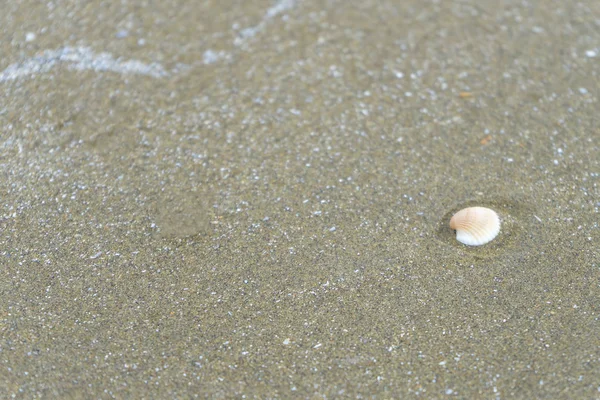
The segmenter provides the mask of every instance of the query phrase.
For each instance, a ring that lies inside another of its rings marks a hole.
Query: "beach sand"
[[[600,399],[600,139],[598,105],[600,93],[600,3],[596,1],[347,1],[299,0],[115,2],[66,0],[57,2],[17,1],[4,4],[0,20],[0,387],[6,398],[257,398]],[[459,244],[448,226],[451,214],[468,205],[488,206],[499,213],[503,224],[498,239],[478,248]]]

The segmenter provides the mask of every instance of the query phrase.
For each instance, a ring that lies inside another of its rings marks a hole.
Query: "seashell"
[[[468,207],[457,212],[450,220],[450,228],[456,231],[456,239],[461,243],[472,246],[478,246],[488,243],[496,237],[500,231],[500,219],[497,213],[489,208],[481,207]]]

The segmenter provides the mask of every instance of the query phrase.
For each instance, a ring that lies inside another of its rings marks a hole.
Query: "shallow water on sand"
[[[597,127],[599,57],[598,2],[475,2],[264,0],[240,2],[171,0],[159,2],[9,2],[0,18],[0,146],[0,388],[15,398],[71,397],[232,398],[392,397],[397,398],[597,398],[600,349],[598,317],[600,266],[600,136]],[[453,212],[471,204],[494,208],[502,217],[502,233],[488,245],[474,248],[459,244],[447,224]]]

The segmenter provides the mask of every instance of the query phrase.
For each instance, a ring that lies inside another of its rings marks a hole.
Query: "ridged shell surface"
[[[459,211],[450,219],[450,228],[456,231],[456,237],[458,241],[464,244],[472,246],[479,246],[487,243],[494,239],[500,231],[500,219],[497,213],[489,208],[481,207],[469,207]]]

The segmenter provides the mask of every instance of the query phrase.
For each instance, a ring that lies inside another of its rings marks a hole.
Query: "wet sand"
[[[599,2],[534,1],[334,1],[302,0],[115,2],[19,1],[4,4],[0,19],[0,385],[6,398],[342,398],[600,399],[600,135],[598,124],[600,57]],[[500,236],[486,246],[471,248],[457,242],[447,224],[452,213],[469,204],[494,208],[503,219]]]

